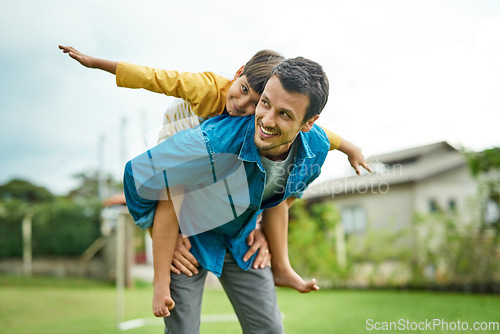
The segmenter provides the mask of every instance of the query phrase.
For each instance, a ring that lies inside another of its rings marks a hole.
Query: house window
[[[437,213],[439,211],[439,207],[437,201],[435,199],[431,199],[428,201],[429,213]]]
[[[366,216],[364,208],[360,206],[354,206],[350,207],[342,208],[342,224],[344,229],[344,233],[347,234],[364,233],[366,229]]]
[[[496,202],[492,200],[488,200],[486,203],[484,214],[484,219],[485,223],[490,224],[492,224],[498,222],[500,218],[500,210],[497,202]]]
[[[448,204],[448,210],[451,212],[456,212],[457,207],[456,200],[454,199],[449,199]]]

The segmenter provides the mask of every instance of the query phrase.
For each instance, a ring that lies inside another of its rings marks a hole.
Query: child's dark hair
[[[264,87],[267,80],[269,74],[275,66],[285,59],[282,55],[274,51],[265,49],[258,52],[245,64],[243,71],[241,75],[246,75],[247,80],[250,88],[260,95],[263,93]]]

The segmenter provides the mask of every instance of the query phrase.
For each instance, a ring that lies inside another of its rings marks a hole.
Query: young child
[[[268,75],[275,65],[285,59],[274,51],[264,50],[254,55],[246,65],[239,69],[232,81],[210,72],[196,73],[157,70],[141,66],[95,58],[85,55],[70,47],[59,46],[59,48],[86,67],[101,69],[116,75],[117,86],[132,88],[141,88],[183,99],[191,105],[186,118],[188,118],[191,111],[197,116],[204,118],[219,115],[226,112],[232,116],[242,116],[254,114]],[[155,273],[154,282],[153,313],[160,317],[168,316],[175,304],[170,295],[170,269],[179,230],[179,226],[172,201],[159,200],[157,204],[152,228],[154,269]],[[288,257],[286,240],[288,217],[266,217],[264,212],[263,227],[273,254],[271,264],[276,285],[291,287],[301,292],[307,292],[318,289],[315,280],[306,282],[291,268]],[[351,164],[359,175],[359,165],[370,171],[359,148],[329,131],[325,130],[331,143],[331,149],[337,149],[347,154]],[[178,130],[162,132],[167,136]],[[277,233],[284,234],[285,238],[278,238]],[[178,116],[176,121],[180,121]]]

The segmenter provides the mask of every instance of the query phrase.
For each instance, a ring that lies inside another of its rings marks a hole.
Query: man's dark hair
[[[319,115],[325,106],[328,100],[329,90],[329,82],[327,77],[321,66],[317,63],[311,60],[301,57],[298,57],[285,60],[277,65],[269,75],[269,78],[276,75],[284,89],[288,92],[295,92],[303,94],[309,97],[309,102],[303,122],[304,123],[314,116]]]

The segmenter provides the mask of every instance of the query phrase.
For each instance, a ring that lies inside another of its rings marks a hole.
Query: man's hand
[[[198,272],[197,268],[199,264],[195,257],[190,252],[191,244],[188,238],[180,234],[179,233],[170,271],[177,274],[183,273],[188,276],[192,276],[199,273]],[[254,269],[263,268],[270,263],[271,256],[266,238],[259,225],[255,230],[251,232],[247,238],[247,244],[251,247],[244,256],[243,260],[247,261],[252,257],[254,253],[258,252],[253,264]]]
[[[270,263],[271,255],[269,252],[269,248],[267,240],[259,224],[258,224],[256,229],[251,232],[247,238],[247,243],[250,248],[244,256],[243,259],[246,262],[252,257],[254,253],[258,252],[258,253],[253,263],[253,268],[257,269],[259,267],[262,269]]]
[[[183,273],[188,276],[192,276],[199,273],[198,272],[197,268],[199,264],[195,257],[190,253],[191,244],[188,237],[186,237],[179,233],[171,267],[171,272],[178,274]]]

